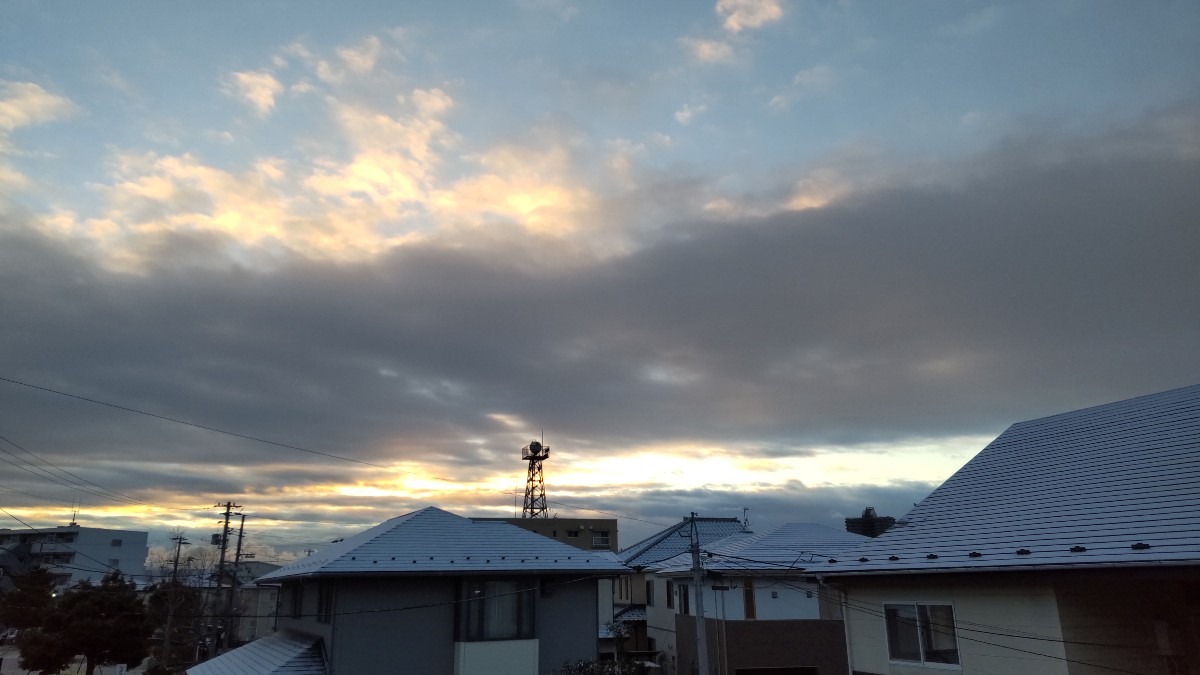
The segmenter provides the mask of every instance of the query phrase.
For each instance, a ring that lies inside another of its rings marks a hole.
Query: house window
[[[119,570],[120,566],[120,559],[109,559],[107,566],[113,570]]]
[[[684,614],[690,614],[690,607],[689,588],[687,584],[678,584],[679,599],[679,613]]]
[[[303,586],[298,583],[291,586],[291,618],[301,618],[303,610]]]
[[[953,607],[946,604],[917,604],[885,604],[885,617],[889,656],[892,660],[924,663],[959,664]]]
[[[463,582],[461,600],[458,606],[458,640],[463,641],[514,640],[535,638],[534,615],[536,583],[528,579],[468,579]]]
[[[646,599],[645,604],[648,606],[654,606],[654,591],[653,580],[646,580]]]
[[[666,584],[666,591],[665,593],[667,608],[673,609],[675,606],[674,598],[675,590],[675,585],[673,581],[667,579]]]
[[[597,530],[593,532],[592,549],[608,549],[610,545],[609,531],[605,530]]]
[[[111,542],[111,546],[114,547],[121,547],[123,542],[122,543],[122,539],[112,539]]]
[[[567,530],[567,537],[570,538],[577,538],[579,537],[580,531],[578,530]]]
[[[747,620],[756,619],[756,613],[755,594],[753,578],[747,577],[743,579],[743,589],[745,617]]]
[[[334,597],[334,586],[332,582],[327,581],[319,583],[318,593],[317,621],[321,623],[330,623],[333,615]]]

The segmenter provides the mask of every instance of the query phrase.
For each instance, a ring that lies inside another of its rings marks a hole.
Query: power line
[[[956,617],[954,631],[942,631],[948,635],[953,635],[969,641],[1048,658],[1060,659],[1070,662],[1133,675],[1138,675],[1133,671],[1128,671],[1099,664],[1095,664],[1022,649],[1008,645],[997,644],[965,635],[960,635],[961,631],[1006,638],[1045,641],[1060,644],[1071,644],[1116,649],[1144,651],[1152,648],[1133,645],[1116,645],[1112,644],[1069,640],[1032,634],[1007,632],[1003,626],[966,621]],[[764,574],[759,570],[745,566],[745,562],[780,567],[778,563],[716,553],[710,553],[711,556],[722,557],[744,562],[735,562],[734,565],[741,565],[737,572],[759,572],[758,576],[754,574],[746,575],[764,578],[771,578],[781,585],[796,590],[810,591],[811,589],[797,587],[784,580]],[[825,594],[825,598],[830,601],[837,601],[850,609],[879,618],[886,618],[886,614],[873,606],[853,600],[847,597],[829,597],[826,584],[821,583],[816,590],[820,594]],[[802,572],[804,568],[790,568],[797,572]],[[997,630],[983,630],[989,628]]]
[[[56,544],[107,568],[108,570],[120,572],[119,568],[111,566],[107,563],[94,558],[70,546],[63,542],[56,542]],[[31,526],[26,522],[0,506],[0,511],[17,521],[35,533],[45,535],[47,533]]]
[[[0,381],[94,404],[126,412],[145,416],[169,422],[273,446],[386,470],[454,484],[461,485],[461,481],[417,472],[326,452],[223,429],[155,413],[127,406],[67,392],[1,376]],[[553,500],[553,503],[571,508],[605,514],[619,518],[664,527],[669,525],[657,522],[593,508]]]
[[[152,506],[152,504],[124,494],[111,490],[80,477],[36,455],[5,436],[0,435],[0,440],[12,446],[61,473],[77,479],[73,481],[69,478],[60,478],[49,471],[38,466],[27,460],[23,459],[1,446],[0,451],[26,464],[41,474],[33,474],[62,486],[111,501],[129,504]],[[15,464],[1,457],[0,460],[32,473],[30,469]],[[92,486],[96,489],[85,487],[84,483]]]
[[[0,381],[6,382],[123,411],[221,434],[274,446],[378,468],[419,475],[414,472],[408,471],[371,462],[315,450],[209,426],[100,400],[0,376]]]

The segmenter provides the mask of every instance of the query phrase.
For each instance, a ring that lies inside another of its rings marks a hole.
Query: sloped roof
[[[808,523],[790,523],[764,533],[738,533],[702,547],[702,564],[705,569],[734,573],[740,571],[753,571],[757,574],[766,573],[783,573],[802,570],[815,561],[822,561],[831,556],[862,545],[868,538],[823,525]],[[684,553],[651,567],[660,573],[668,575],[690,571],[692,562],[690,554]]]
[[[1200,385],[1184,388],[1014,424],[885,533],[819,567],[821,573],[896,573],[1109,565],[1130,566],[1200,564]]]
[[[686,517],[681,522],[624,549],[616,555],[630,567],[647,566],[669,559],[688,550],[691,519]],[[744,525],[736,518],[698,518],[696,520],[697,531],[701,546],[737,533],[744,532]]]
[[[318,638],[292,633],[275,633],[252,642],[200,664],[191,667],[186,670],[187,675],[323,675],[327,673]]]
[[[625,621],[629,622],[646,621],[647,619],[646,606],[641,604],[627,606],[615,613],[613,621]]]
[[[468,519],[434,507],[428,507],[389,520],[261,577],[256,583],[270,583],[292,578],[316,575],[434,575],[442,574],[578,572],[612,574],[629,572],[613,553],[606,551],[584,551],[504,522]]]

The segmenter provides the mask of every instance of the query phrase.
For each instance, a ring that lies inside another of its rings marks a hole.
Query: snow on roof
[[[289,633],[275,633],[252,642],[200,664],[191,667],[186,670],[187,675],[327,675],[318,637]]]
[[[705,569],[733,572],[745,570],[760,573],[785,572],[802,570],[814,561],[826,559],[830,556],[863,544],[866,537],[822,525],[809,523],[790,523],[764,533],[738,533],[702,547],[702,564]],[[692,563],[690,553],[684,553],[651,567],[658,572],[667,575],[690,571]]]
[[[614,614],[613,622],[623,621],[628,622],[647,621],[647,614],[645,605],[631,605],[623,608]]]
[[[471,520],[432,506],[392,519],[343,540],[260,578],[257,583],[270,583],[292,578],[316,575],[418,575],[463,574],[492,572],[511,573],[582,572],[604,574],[627,573],[628,569],[611,552],[582,550],[501,521]]]
[[[689,537],[691,518],[684,518],[681,522],[624,549],[618,553],[619,558],[631,567],[652,565],[687,551],[690,544]],[[702,546],[717,540],[745,531],[743,524],[736,518],[696,518],[698,537]]]
[[[884,534],[811,570],[822,574],[924,572],[1104,565],[1126,566],[1200,564],[1200,385],[1188,387],[1015,424],[998,437]]]

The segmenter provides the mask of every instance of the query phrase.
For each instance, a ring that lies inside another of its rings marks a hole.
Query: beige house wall
[[[1071,675],[1109,675],[1116,671],[1136,672],[1142,675],[1169,675],[1195,672],[1200,663],[1200,569],[1178,571],[1132,570],[1104,572],[1064,579],[1057,585],[1058,603]]]
[[[924,578],[893,576],[885,580],[845,579],[838,584],[844,589],[844,612],[851,669],[856,673],[911,675],[954,672],[971,673],[1019,673],[1023,675],[1073,675],[1068,669],[1055,591],[1050,584],[1017,584],[989,581],[981,575],[974,575],[967,581],[949,579],[939,574]],[[889,660],[884,613],[884,604],[921,603],[950,604],[954,609],[960,665],[956,666],[936,664],[922,665]]]

